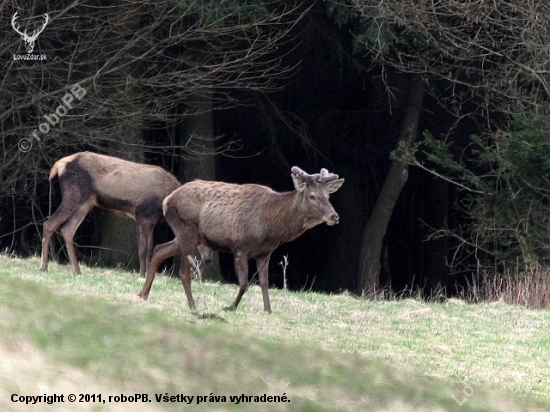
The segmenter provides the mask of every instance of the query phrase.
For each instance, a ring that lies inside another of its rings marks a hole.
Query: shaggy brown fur
[[[281,243],[292,241],[309,229],[323,222],[333,225],[338,223],[339,218],[329,201],[329,194],[339,189],[345,180],[333,174],[324,174],[326,181],[320,180],[320,175],[309,175],[294,166],[292,176],[296,190],[291,192],[279,193],[267,187],[253,184],[242,185],[198,180],[185,184],[165,199],[163,206],[164,215],[176,236],[175,240],[156,246],[147,273],[147,278],[140,295],[143,299],[147,299],[157,268],[163,260],[179,253],[183,256],[180,276],[190,308],[194,309],[195,305],[191,290],[190,265],[185,256],[194,254],[198,247],[201,255],[210,255],[212,250],[233,252],[239,283],[239,291],[233,304],[225,309],[232,310],[237,307],[248,286],[248,259],[256,259],[265,311],[272,312],[268,295],[268,265],[271,254]]]
[[[145,275],[146,268],[151,258],[153,246],[153,229],[162,216],[162,200],[181,185],[175,177],[160,167],[136,163],[112,157],[89,152],[81,152],[60,159],[52,167],[49,179],[59,178],[62,195],[62,202],[54,214],[44,223],[42,245],[42,270],[47,270],[49,247],[52,235],[60,225],[74,273],[81,274],[73,242],[74,234],[86,216],[95,206],[119,216],[135,219],[138,227],[138,245],[141,277]]]

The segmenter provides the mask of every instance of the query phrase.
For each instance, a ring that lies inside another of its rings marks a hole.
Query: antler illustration
[[[17,33],[21,35],[22,39],[25,41],[25,45],[27,53],[31,54],[34,48],[35,42],[39,35],[45,28],[49,21],[49,17],[48,14],[44,14],[45,20],[41,29],[37,30],[34,30],[31,36],[26,35],[26,29],[23,33],[19,29],[19,25],[16,26],[16,21],[19,16],[19,11],[17,11],[12,18],[11,24],[13,28]]]

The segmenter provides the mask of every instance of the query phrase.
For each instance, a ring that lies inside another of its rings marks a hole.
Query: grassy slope
[[[331,296],[312,293],[291,293],[271,289],[273,315],[263,314],[260,290],[253,286],[244,297],[237,311],[225,314],[221,308],[231,302],[236,292],[235,286],[193,283],[199,313],[214,313],[224,319],[202,319],[187,309],[180,282],[163,276],[157,276],[149,302],[144,303],[136,296],[144,281],[136,276],[118,271],[83,268],[83,276],[73,277],[69,268],[53,264],[48,273],[38,272],[38,259],[18,260],[0,254],[0,409],[17,408],[9,400],[9,394],[38,395],[44,393],[101,393],[107,395],[142,393],[163,393],[193,395],[226,395],[228,403],[194,405],[193,410],[293,410],[315,411],[350,410],[425,411],[550,410],[550,313],[501,304],[469,305],[459,301],[433,304],[409,300],[385,302],[356,300],[348,296]],[[228,395],[286,395],[291,403],[232,405]],[[127,410],[120,404],[104,405],[77,404],[46,407],[39,410]],[[151,402],[133,410],[182,410],[182,404]],[[464,401],[460,406],[453,398]]]

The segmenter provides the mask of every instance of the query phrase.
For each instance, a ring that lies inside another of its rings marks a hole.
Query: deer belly
[[[200,236],[207,239],[208,243],[214,245],[217,250],[235,250],[235,248],[246,249],[247,245],[257,245],[262,243],[264,237],[262,231],[258,231],[246,224],[229,220],[222,221],[212,220],[205,223],[201,222],[199,229]]]

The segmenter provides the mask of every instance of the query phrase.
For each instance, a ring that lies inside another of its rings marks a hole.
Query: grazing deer
[[[248,286],[248,260],[256,259],[265,312],[272,313],[268,293],[268,266],[271,254],[280,244],[294,240],[308,230],[324,222],[331,226],[339,223],[339,217],[329,201],[329,195],[340,188],[344,180],[322,168],[320,173],[310,175],[296,166],[291,169],[295,191],[279,193],[267,187],[254,184],[234,184],[198,180],[186,183],[166,198],[163,203],[163,214],[177,237],[172,241],[156,246],[147,271],[147,279],[139,296],[147,300],[158,267],[163,260],[181,252],[182,258],[180,276],[190,309],[196,309],[191,290],[190,264],[186,256],[195,254],[197,247],[203,257],[210,256],[212,250],[228,251],[234,254],[234,262],[239,284],[239,289],[235,301],[224,310],[235,310]]]
[[[60,159],[52,166],[49,181],[58,176],[62,195],[62,202],[54,214],[44,223],[42,245],[42,259],[41,270],[47,270],[51,237],[60,226],[72,267],[76,275],[81,273],[73,242],[74,234],[87,214],[96,206],[116,215],[136,220],[138,231],[138,249],[140,265],[140,276],[144,276],[152,254],[154,227],[162,217],[162,200],[181,185],[175,177],[160,167],[136,163],[112,157],[89,152],[81,152]]]
[[[45,28],[49,21],[49,17],[48,14],[44,14],[45,19],[41,29],[37,30],[34,30],[31,36],[26,35],[27,31],[26,29],[23,33],[19,29],[19,24],[16,25],[16,21],[18,18],[19,10],[13,15],[11,23],[14,30],[19,34],[20,34],[25,43],[26,50],[28,54],[32,53],[34,49],[35,42],[40,34]]]

